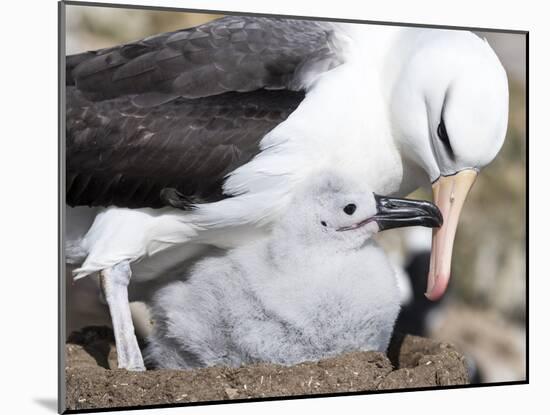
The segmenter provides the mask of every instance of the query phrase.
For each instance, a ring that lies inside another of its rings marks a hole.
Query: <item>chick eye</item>
[[[356,205],[354,204],[349,204],[345,206],[343,210],[344,210],[345,213],[352,216],[356,209]]]
[[[327,223],[325,221],[321,221],[321,225],[325,227],[327,226]]]
[[[441,119],[437,129],[437,133],[439,138],[443,143],[446,149],[453,158],[453,152],[448,135],[445,124],[443,119]]]

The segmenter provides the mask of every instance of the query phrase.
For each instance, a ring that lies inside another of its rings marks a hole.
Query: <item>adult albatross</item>
[[[133,331],[128,304],[127,287],[131,276],[140,279],[153,278],[209,245],[228,248],[267,230],[285,209],[296,186],[318,169],[329,166],[365,181],[375,193],[403,196],[419,186],[432,184],[435,201],[443,214],[444,225],[434,233],[427,297],[435,299],[443,295],[449,279],[453,240],[462,205],[479,170],[494,158],[502,145],[507,125],[508,93],[505,71],[487,43],[470,32],[235,16],[222,18],[195,28],[162,34],[120,46],[67,57],[67,203],[71,206],[104,206],[85,235],[68,241],[67,259],[78,264],[76,279],[97,272],[111,313],[120,367],[139,370],[144,366]]]

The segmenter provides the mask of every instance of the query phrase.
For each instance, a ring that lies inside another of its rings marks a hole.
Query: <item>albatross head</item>
[[[361,248],[375,233],[388,229],[411,226],[439,227],[442,223],[442,218],[438,208],[430,202],[407,199],[392,198],[374,194],[364,183],[359,183],[350,178],[347,179],[337,173],[328,171],[320,173],[310,180],[306,180],[301,189],[296,194],[286,213],[279,224],[279,235],[286,241],[291,239],[309,247],[318,248],[329,245],[332,250],[342,251]]]
[[[508,116],[508,87],[506,74],[496,55],[487,42],[468,32],[436,30],[425,30],[416,40],[403,64],[403,68],[391,94],[391,105],[396,137],[406,163],[425,173],[424,180],[428,178],[432,185],[435,202],[443,214],[444,224],[433,232],[432,254],[426,296],[433,300],[440,298],[445,292],[450,276],[451,261],[454,238],[462,207],[479,171],[493,160],[502,146],[506,132]]]

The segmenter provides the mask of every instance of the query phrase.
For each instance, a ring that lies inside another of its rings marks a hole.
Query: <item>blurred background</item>
[[[424,296],[432,232],[424,228],[395,230],[381,233],[380,241],[391,257],[399,277],[403,296],[403,310],[395,330],[431,337],[454,344],[466,354],[470,368],[472,382],[499,382],[525,379],[526,352],[526,134],[525,90],[526,86],[526,36],[521,34],[475,32],[490,43],[507,71],[510,90],[510,110],[508,131],[504,146],[494,162],[483,171],[472,190],[463,212],[455,243],[451,285],[444,299],[437,303],[428,302]],[[197,25],[222,16],[194,13],[151,11],[69,5],[66,9],[66,50],[68,54],[108,47],[159,33]],[[94,316],[91,304],[97,300],[82,301],[82,294],[76,293],[74,284],[68,294],[69,310],[83,307],[91,323],[105,322],[105,306],[98,303],[100,317]],[[75,317],[77,312],[68,312],[68,331],[76,327]],[[431,192],[419,190],[411,196],[430,200]],[[78,286],[88,294],[85,281]]]

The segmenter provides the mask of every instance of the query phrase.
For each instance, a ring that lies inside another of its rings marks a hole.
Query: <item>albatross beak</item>
[[[443,216],[443,226],[433,230],[431,258],[426,297],[434,301],[442,297],[446,290],[450,277],[452,253],[454,240],[455,235],[462,208],[469,191],[473,184],[477,176],[477,172],[472,169],[467,169],[459,172],[451,176],[442,176],[432,184],[435,205],[437,205]]]
[[[394,228],[412,226],[438,227],[442,225],[443,221],[442,216],[438,208],[430,202],[417,200],[408,199],[392,198],[383,196],[375,195],[377,209],[377,213],[372,218],[378,225],[380,231]]]

